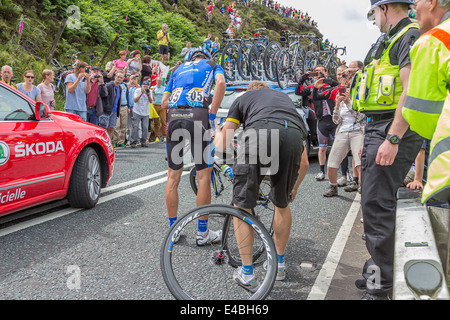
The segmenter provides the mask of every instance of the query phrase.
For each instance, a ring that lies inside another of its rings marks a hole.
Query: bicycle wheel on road
[[[242,210],[228,205],[207,205],[190,211],[176,222],[172,227],[162,243],[160,256],[161,268],[164,280],[170,291],[176,299],[185,300],[261,300],[266,298],[270,293],[274,285],[277,271],[277,262],[275,245],[269,233],[259,221]],[[245,226],[251,230],[249,236],[254,234],[254,251],[263,245],[265,249],[259,257],[260,261],[268,261],[263,265],[262,263],[254,266],[254,272],[260,284],[259,289],[253,293],[248,291],[237,284],[233,278],[233,274],[236,269],[230,265],[228,256],[224,252],[224,243],[238,251],[239,244],[234,235],[234,231]],[[220,243],[200,247],[196,245],[197,223],[199,218],[208,215],[208,225],[211,230],[221,230],[225,222],[229,219],[228,232],[224,233]],[[181,234],[181,238],[175,244],[175,239]]]

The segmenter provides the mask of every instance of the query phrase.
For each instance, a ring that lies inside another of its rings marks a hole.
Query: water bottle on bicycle
[[[225,164],[221,166],[221,169],[225,176],[230,176],[228,177],[234,178],[233,172],[231,167]]]

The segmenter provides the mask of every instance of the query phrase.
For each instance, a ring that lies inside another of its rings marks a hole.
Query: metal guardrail
[[[420,192],[409,190],[405,188],[401,188],[398,193],[396,220],[394,278],[393,300],[400,300],[450,300],[447,281],[448,277],[450,234],[450,209],[445,207],[423,206],[420,201]]]

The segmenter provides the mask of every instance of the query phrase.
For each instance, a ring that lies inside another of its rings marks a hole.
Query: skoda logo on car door
[[[5,142],[1,141],[0,142],[0,165],[3,165],[8,162],[10,155],[10,151],[9,147]]]

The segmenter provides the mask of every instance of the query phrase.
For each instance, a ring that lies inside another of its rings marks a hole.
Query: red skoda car
[[[113,176],[115,155],[113,147],[109,137],[104,129],[81,120],[79,116],[63,112],[51,111],[48,106],[42,103],[38,103],[0,81],[0,216],[52,201],[67,198],[71,207],[90,208],[95,206],[99,199],[101,190]]]

